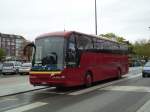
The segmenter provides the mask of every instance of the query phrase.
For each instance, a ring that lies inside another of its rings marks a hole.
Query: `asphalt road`
[[[150,112],[150,110],[148,111],[146,107],[149,103],[150,97],[150,78],[142,78],[139,73],[141,72],[141,69],[136,69],[132,71],[131,71],[129,76],[125,76],[127,77],[120,79],[122,80],[117,80],[101,82],[87,89],[81,88],[83,87],[75,88],[71,88],[67,90],[57,90],[54,88],[50,88],[48,89],[35,91],[22,94],[15,95],[6,97],[1,97],[0,100],[0,111],[5,112],[59,112],[142,112],[144,108],[145,110],[144,112]]]

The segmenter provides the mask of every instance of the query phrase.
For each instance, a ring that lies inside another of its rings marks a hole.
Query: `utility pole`
[[[95,1],[95,33],[97,36],[97,5],[96,0]]]

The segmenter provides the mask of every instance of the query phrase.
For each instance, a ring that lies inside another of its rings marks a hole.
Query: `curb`
[[[11,96],[19,94],[21,94],[34,91],[45,89],[49,88],[51,87],[45,87],[41,88],[29,90],[19,92],[7,94],[5,95],[0,95],[0,98],[4,97]]]

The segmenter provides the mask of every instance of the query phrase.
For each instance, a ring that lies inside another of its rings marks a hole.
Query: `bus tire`
[[[85,76],[85,87],[89,87],[92,86],[93,79],[91,73],[87,72]]]

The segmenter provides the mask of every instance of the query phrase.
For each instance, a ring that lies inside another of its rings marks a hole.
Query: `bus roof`
[[[111,40],[107,38],[103,38],[103,37],[91,34],[87,34],[75,31],[57,31],[59,32],[54,32],[46,33],[41,35],[36,38],[37,39],[43,38],[49,36],[61,36],[66,38],[70,37],[68,36],[71,35],[73,33],[84,35],[89,36],[95,38],[97,38],[105,40],[114,42],[120,44],[125,44],[123,43],[117,42],[113,40]]]
[[[75,33],[89,36],[95,37],[99,37],[99,36],[87,34],[75,31],[59,31],[55,32],[52,32],[43,34],[37,37],[38,38],[36,39],[41,38],[48,36],[59,36],[68,37],[70,34]]]
[[[60,36],[67,37],[74,31],[60,31],[56,32],[52,32],[43,34],[37,37],[36,39],[38,39],[49,36]]]

